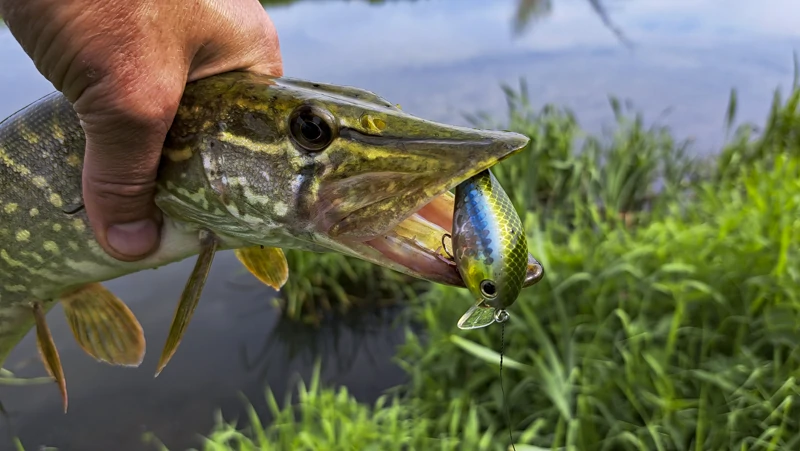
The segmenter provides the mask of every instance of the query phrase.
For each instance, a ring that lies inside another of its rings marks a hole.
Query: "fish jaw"
[[[318,214],[312,220],[316,231],[335,239],[365,241],[375,238],[394,228],[439,196],[454,188],[463,181],[520,151],[528,144],[529,138],[518,133],[467,129],[432,123],[411,117],[402,119],[409,122],[418,122],[406,126],[431,130],[427,131],[415,130],[420,136],[409,135],[403,138],[391,136],[374,136],[348,131],[349,143],[358,162],[352,165],[343,165],[333,170],[331,177],[321,180],[313,209]],[[444,212],[431,208],[424,212],[441,216]],[[444,214],[447,223],[452,223],[452,214]],[[437,203],[441,209],[445,203]]]
[[[429,203],[409,215],[396,226],[368,239],[358,240],[320,235],[316,237],[316,241],[326,248],[339,253],[354,257],[420,279],[452,286],[466,287],[453,261],[449,261],[446,253],[449,249],[445,246],[443,237],[450,234],[452,229],[452,194],[446,193],[435,198]]]
[[[346,188],[338,190],[337,181],[321,186],[318,202],[327,215],[315,224],[315,242],[334,251],[351,256],[421,279],[452,286],[465,287],[464,282],[448,254],[445,237],[452,235],[454,208],[454,197],[451,192],[459,184],[525,148],[530,140],[527,136],[511,132],[472,130],[426,122],[432,128],[428,136],[450,136],[449,140],[429,138],[400,140],[362,136],[356,139],[368,145],[378,146],[385,157],[391,159],[393,148],[398,156],[397,161],[390,165],[397,169],[384,177],[383,173],[363,170],[360,177],[345,178],[341,183]],[[355,208],[328,207],[332,201]],[[427,163],[422,165],[414,161],[418,154]]]
[[[327,239],[323,237],[319,239],[328,249],[382,266],[416,278],[447,285],[465,288],[466,284],[449,253],[453,251],[451,243],[454,197],[452,193],[447,192],[439,196],[405,219],[395,227],[376,237],[365,241]],[[522,288],[527,288],[539,282],[544,277],[544,267],[532,254],[528,253],[526,276]]]

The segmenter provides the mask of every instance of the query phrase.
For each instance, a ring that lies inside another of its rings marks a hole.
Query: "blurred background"
[[[526,291],[512,309],[506,332],[505,387],[516,449],[800,449],[800,350],[800,300],[794,258],[798,252],[800,116],[795,51],[800,48],[800,3],[790,0],[593,0],[393,0],[262,1],[278,29],[287,76],[361,87],[375,92],[414,115],[447,123],[516,130],[533,138],[529,150],[499,165],[495,172],[526,222],[531,252],[546,266],[546,279]],[[290,283],[278,294],[241,269],[232,252],[218,254],[195,316],[171,365],[155,380],[152,376],[175,306],[195,259],[109,281],[106,285],[130,306],[143,326],[150,350],[139,369],[124,369],[96,363],[75,344],[58,305],[48,317],[68,379],[71,412],[64,416],[55,385],[0,385],[0,399],[6,411],[0,449],[13,449],[17,437],[27,450],[48,446],[66,450],[224,449],[339,449],[507,449],[508,435],[498,377],[499,326],[476,331],[458,331],[455,323],[471,302],[466,291],[434,286],[343,257],[289,252]],[[8,115],[54,89],[38,72],[7,30],[0,27],[0,118]],[[45,376],[30,333],[7,360],[5,369],[24,377]],[[283,403],[289,393],[296,403],[299,381],[305,381],[303,402],[293,411]]]

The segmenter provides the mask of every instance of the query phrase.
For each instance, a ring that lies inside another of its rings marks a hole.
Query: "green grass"
[[[491,123],[480,115],[470,118],[478,125],[508,128],[531,136],[531,148],[499,165],[495,171],[525,220],[531,250],[545,265],[547,277],[524,293],[511,310],[506,332],[505,387],[516,449],[649,450],[800,450],[800,272],[794,263],[800,256],[800,91],[796,82],[786,99],[776,95],[774,106],[760,133],[750,124],[738,126],[721,152],[706,161],[688,159],[686,144],[674,139],[668,129],[645,126],[642,117],[625,111],[612,99],[618,127],[604,137],[586,136],[571,113],[548,104],[536,112],[527,101],[524,83],[518,91],[505,87],[511,113],[509,125]],[[269,401],[277,421],[264,426],[252,411],[245,428],[220,419],[203,449],[506,449],[508,438],[498,375],[500,327],[461,332],[454,324],[472,301],[465,290],[429,284],[425,292],[411,298],[413,317],[424,326],[424,338],[409,331],[397,358],[411,379],[373,406],[359,404],[343,389],[321,387],[316,377],[292,407]],[[294,256],[292,275],[313,273],[329,282],[349,273],[349,281],[384,277],[387,292],[401,293],[402,282],[394,273],[364,265],[350,273],[342,257],[325,256],[323,267],[307,256]],[[727,117],[732,128],[736,107],[734,91]]]
[[[800,292],[797,272],[789,263],[797,259],[800,205],[800,159],[784,156],[770,170],[756,165],[735,180],[742,190],[719,191],[715,186],[699,187],[699,199],[682,214],[675,210],[672,216],[632,230],[604,227],[593,234],[581,234],[566,243],[554,243],[547,232],[532,232],[533,241],[545,248],[546,279],[518,300],[507,328],[507,353],[520,364],[508,367],[509,405],[517,432],[540,423],[541,433],[534,437],[516,436],[519,441],[545,447],[576,446],[580,449],[797,449],[800,445],[800,410],[798,406],[800,367]],[[461,398],[480,405],[485,428],[503,426],[496,357],[485,358],[499,343],[498,329],[461,333],[452,323],[471,301],[463,293],[438,287],[424,301],[423,314],[430,337],[425,343],[411,339],[401,354],[412,379],[406,395],[425,402],[426,417],[447,419],[446,399]]]
[[[479,434],[477,411],[474,407],[470,408],[463,424],[454,423],[452,436],[437,438],[429,436],[430,420],[418,417],[418,410],[411,405],[382,396],[373,406],[367,406],[356,401],[344,387],[334,390],[323,388],[320,384],[318,363],[308,386],[301,382],[298,388],[297,404],[289,396],[281,406],[271,392],[267,390],[266,397],[270,412],[274,419],[268,426],[262,425],[259,417],[248,403],[247,429],[241,429],[217,416],[215,428],[205,440],[201,450],[207,451],[237,449],[243,450],[350,450],[423,449],[452,450],[465,449],[488,450],[492,439],[491,431]],[[163,451],[168,449],[149,433],[144,440]]]

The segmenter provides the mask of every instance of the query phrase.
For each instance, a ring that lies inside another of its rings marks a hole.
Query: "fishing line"
[[[498,310],[496,313],[496,321],[501,322],[501,332],[500,355],[500,367],[499,372],[502,400],[506,418],[506,424],[509,436],[510,444],[513,451],[517,451],[516,450],[511,429],[510,413],[505,393],[503,381],[503,373],[504,339],[505,323],[509,316],[507,312],[503,310]]]

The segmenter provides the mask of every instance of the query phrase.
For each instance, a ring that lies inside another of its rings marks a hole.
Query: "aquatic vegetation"
[[[429,283],[351,257],[328,253],[319,254],[297,250],[285,250],[291,275],[280,292],[277,302],[283,313],[287,318],[311,324],[319,324],[323,316],[332,309],[345,314],[354,308],[365,305],[407,303],[428,287]]]
[[[9,370],[4,368],[0,368],[0,385],[24,385],[47,384],[52,384],[52,378],[48,377],[17,377],[14,373]]]
[[[413,406],[385,397],[380,398],[373,406],[367,406],[356,401],[346,388],[332,390],[321,387],[318,363],[307,387],[302,381],[299,385],[297,401],[303,407],[298,409],[288,396],[282,407],[271,391],[267,390],[266,397],[272,419],[269,425],[263,424],[254,409],[248,405],[247,428],[243,431],[217,414],[214,430],[207,436],[200,450],[205,451],[234,449],[239,450],[354,450],[419,449],[456,450],[462,449],[491,450],[492,438],[491,432],[478,433],[478,422],[477,409],[472,408],[462,424],[453,424],[453,435],[439,438],[429,436],[429,420],[419,418]],[[162,451],[169,450],[153,436],[149,434],[143,439]]]
[[[773,449],[794,449],[800,442],[799,376],[800,308],[797,272],[787,264],[798,257],[800,225],[793,220],[800,211],[800,159],[782,156],[773,170],[757,166],[736,179],[745,192],[733,189],[722,192],[710,183],[699,189],[698,200],[683,214],[676,208],[672,216],[631,231],[607,226],[564,243],[552,243],[547,232],[533,230],[530,235],[546,249],[542,256],[549,273],[538,288],[521,295],[516,314],[507,324],[507,354],[520,365],[507,365],[508,398],[516,441],[545,447],[576,446],[583,449],[762,449],[757,443],[772,443]],[[413,379],[404,390],[408,397],[426,402],[426,418],[448,418],[441,400],[462,397],[480,405],[484,427],[502,427],[502,416],[496,354],[500,332],[492,331],[461,334],[450,323],[469,300],[456,290],[438,288],[420,301],[428,337],[424,342],[410,339],[400,354]],[[520,432],[539,423],[539,435],[526,437]]]
[[[532,113],[519,95],[508,90],[512,112],[510,128],[532,137],[533,152],[523,152],[493,169],[524,217],[530,249],[548,270],[541,283],[523,291],[507,326],[505,383],[516,449],[704,449],[779,450],[800,448],[800,273],[792,264],[800,255],[800,160],[800,87],[796,83],[785,102],[778,97],[760,135],[749,125],[740,126],[722,152],[706,160],[692,160],[665,128],[645,128],[642,120],[617,113],[619,128],[608,141],[585,135],[581,152],[573,153],[580,131],[572,113],[549,106]],[[356,403],[343,388],[321,387],[315,378],[301,393],[301,402],[292,409],[271,403],[275,421],[265,424],[253,413],[246,428],[221,420],[203,449],[278,449],[286,446],[335,448],[339,442],[362,449],[506,449],[507,439],[498,374],[499,329],[494,328],[460,331],[455,320],[473,301],[467,290],[431,284],[411,305],[423,334],[410,331],[397,357],[410,379],[373,406]],[[314,268],[335,274],[336,260]]]

